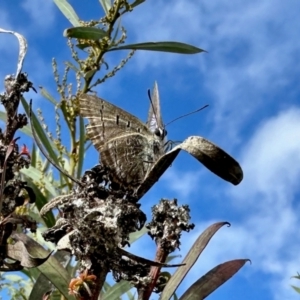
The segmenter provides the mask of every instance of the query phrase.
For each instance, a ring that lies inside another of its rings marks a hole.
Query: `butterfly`
[[[110,168],[112,176],[112,181],[117,183],[122,186],[133,190],[142,185],[149,174],[153,166],[164,154],[168,143],[166,137],[167,133],[163,125],[160,108],[160,103],[157,83],[155,83],[152,95],[152,99],[146,124],[133,115],[122,109],[94,95],[82,94],[79,98],[79,108],[81,116],[88,119],[89,123],[86,127],[86,132],[87,136],[92,142],[98,152],[100,153],[101,163],[105,166]]]

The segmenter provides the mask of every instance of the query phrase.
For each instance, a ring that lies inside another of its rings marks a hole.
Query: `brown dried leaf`
[[[15,260],[20,262],[21,266],[24,267],[29,268],[33,268],[38,266],[42,264],[48,259],[52,252],[50,252],[47,256],[42,258],[38,257],[33,257],[28,251],[28,250],[22,241],[17,241],[15,244],[11,245],[7,245],[7,254],[6,252],[7,257]]]
[[[220,286],[232,277],[236,273],[240,270],[249,259],[235,259],[237,260],[228,261],[215,267],[203,276],[196,281],[180,298],[180,300],[200,300],[204,299]]]
[[[218,222],[208,227],[198,238],[195,242],[186,256],[183,261],[184,266],[178,268],[169,281],[161,295],[160,300],[170,299],[170,298],[174,293],[191,268],[195,263],[200,255],[203,251],[212,237],[222,226],[231,224],[227,222]]]

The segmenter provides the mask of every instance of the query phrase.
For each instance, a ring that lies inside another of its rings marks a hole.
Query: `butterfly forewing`
[[[79,99],[80,115],[87,118],[90,121],[86,128],[87,135],[101,155],[101,162],[112,170],[113,180],[118,183],[124,186],[133,188],[142,184],[145,178],[159,157],[164,154],[162,137],[155,135],[147,125],[143,123],[136,117],[116,106],[106,101],[95,96],[83,94]]]
[[[120,136],[129,133],[136,133],[149,134],[149,132],[146,125],[142,123],[139,119],[116,106],[102,99],[92,95],[83,94],[80,98],[79,105],[80,111],[80,115],[88,119],[89,123],[86,128],[87,135],[92,141],[97,150],[100,151],[104,144],[112,138]]]

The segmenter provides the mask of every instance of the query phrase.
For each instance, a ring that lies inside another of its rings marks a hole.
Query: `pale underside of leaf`
[[[15,78],[17,78],[21,72],[23,65],[23,64],[27,50],[27,42],[25,38],[20,34],[14,31],[11,31],[0,28],[0,33],[7,33],[12,34],[16,36],[19,42],[19,54],[17,68],[16,75],[15,73]]]
[[[71,5],[65,0],[54,0],[54,2],[65,16],[70,22],[73,26],[80,26],[79,18]]]

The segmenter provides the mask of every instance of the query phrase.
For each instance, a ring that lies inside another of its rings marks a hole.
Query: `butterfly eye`
[[[159,128],[156,128],[154,132],[154,133],[156,136],[164,138],[167,134],[167,131],[163,129]]]

